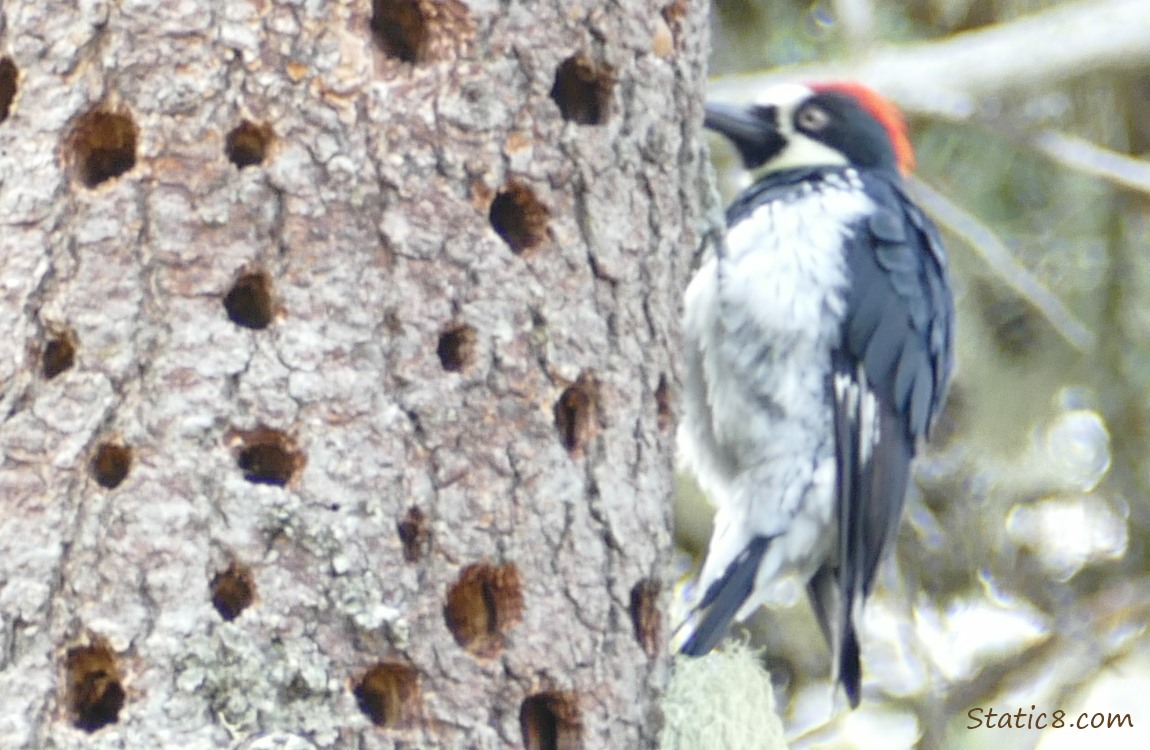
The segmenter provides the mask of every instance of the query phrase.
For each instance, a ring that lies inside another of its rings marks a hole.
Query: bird
[[[832,659],[832,680],[841,685],[853,709],[860,705],[862,677],[857,627],[879,565],[896,537],[914,458],[940,417],[954,368],[955,313],[946,253],[936,226],[909,197],[904,180],[914,166],[914,154],[900,110],[872,89],[852,80],[771,86],[752,106],[707,103],[703,125],[731,141],[754,180],[728,207],[724,240],[710,244],[684,294],[683,409],[676,437],[679,460],[716,507],[714,527],[686,622],[680,653],[701,657],[718,645],[733,621],[745,619],[770,597],[773,585],[792,576],[804,584]]]

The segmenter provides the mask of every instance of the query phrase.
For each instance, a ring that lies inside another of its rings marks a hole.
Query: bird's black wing
[[[840,345],[832,356],[832,372],[828,390],[833,403],[836,444],[839,538],[837,602],[828,602],[819,576],[812,582],[811,593],[825,631],[836,646],[839,662],[836,670],[853,704],[857,704],[861,676],[853,620],[854,603],[869,593],[878,564],[897,530],[909,479],[910,463],[920,440],[927,435],[942,406],[953,365],[953,307],[943,247],[932,224],[908,199],[893,179],[882,174],[863,177],[876,210],[854,225],[846,253],[849,281]]]

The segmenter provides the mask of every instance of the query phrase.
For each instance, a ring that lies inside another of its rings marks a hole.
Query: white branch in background
[[[861,80],[883,92],[908,112],[963,121],[976,113],[978,102],[1018,87],[1049,86],[1098,70],[1133,67],[1150,62],[1150,3],[1145,0],[1083,0],[980,30],[967,32],[943,40],[909,45],[875,47],[873,54],[861,59],[797,66],[770,72],[724,77],[711,81],[708,94],[716,99],[735,102],[753,99],[762,88],[783,81],[849,78]]]
[[[1150,162],[1124,155],[1077,137],[1052,130],[1045,130],[1032,139],[1031,144],[1036,150],[1066,167],[1097,177],[1120,187],[1150,194]]]
[[[1045,317],[1058,334],[1071,345],[1081,352],[1090,352],[1095,344],[1095,335],[1067,309],[1060,299],[1014,258],[1010,251],[991,230],[970,214],[913,176],[910,180],[910,189],[913,196],[937,221],[962,238],[998,277]]]

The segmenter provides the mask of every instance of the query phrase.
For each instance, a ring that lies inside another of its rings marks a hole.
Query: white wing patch
[[[878,444],[879,438],[880,422],[877,417],[878,406],[876,395],[867,383],[864,367],[860,365],[858,375],[860,386],[863,390],[859,412],[860,464],[865,465],[869,463],[874,447]]]
[[[860,363],[855,376],[840,373],[835,376],[834,383],[836,398],[852,421],[859,436],[860,463],[864,465],[869,462],[872,453],[880,438],[880,421],[877,417],[878,413],[877,396],[869,386],[864,368]]]

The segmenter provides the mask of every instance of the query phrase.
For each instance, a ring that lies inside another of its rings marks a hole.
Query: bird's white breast
[[[820,429],[810,422],[829,418],[825,389],[831,348],[838,344],[848,282],[845,249],[852,224],[874,209],[853,171],[842,175],[828,177],[816,188],[797,188],[791,195],[762,204],[728,231],[724,255],[712,257],[699,269],[685,294],[685,327],[687,359],[684,429],[679,441],[684,455],[710,494],[708,474],[738,472],[777,446],[779,451],[802,450],[810,438],[795,443],[789,433]]]
[[[845,249],[852,224],[874,209],[857,179],[850,174],[826,179],[818,188],[797,188],[791,195],[763,204],[728,231],[725,254],[708,259],[691,282],[685,296],[686,365],[683,420],[679,435],[680,456],[718,508],[717,525],[701,581],[704,588],[741,552],[754,535],[787,537],[772,546],[761,574],[769,578],[784,569],[807,566],[806,557],[818,553],[812,539],[830,525],[834,475],[834,441],[827,388],[831,351],[838,343],[848,281]]]
[[[874,208],[859,185],[855,188],[843,177],[841,187],[824,187],[796,197],[765,203],[729,230],[720,286],[724,317],[746,315],[764,331],[804,331],[821,336],[832,335],[842,317],[844,301],[843,292],[847,283],[844,246],[850,224]]]

